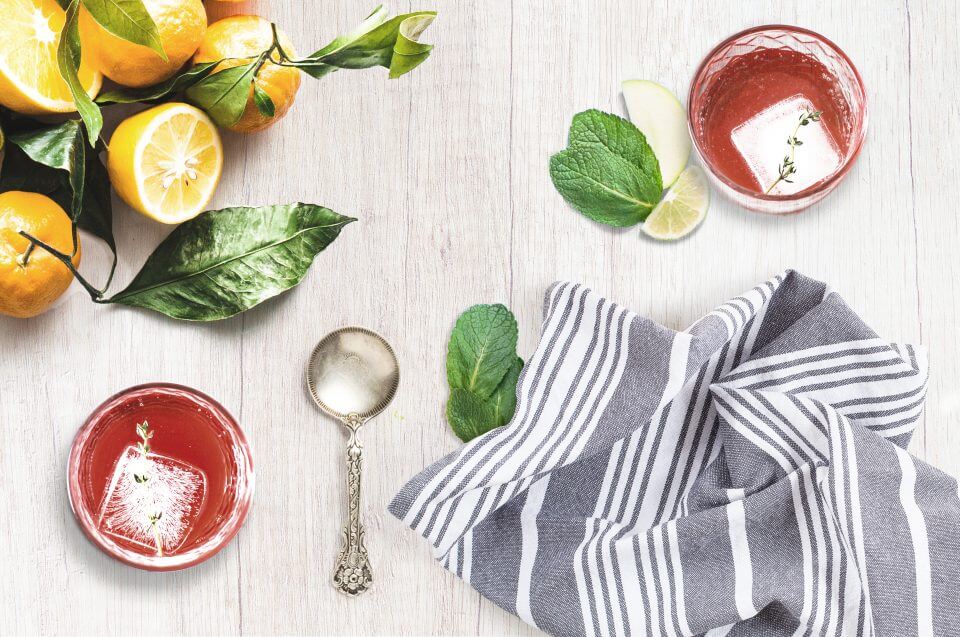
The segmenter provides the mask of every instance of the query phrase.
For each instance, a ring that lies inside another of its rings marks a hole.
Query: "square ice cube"
[[[156,552],[158,538],[164,554],[173,553],[181,546],[199,512],[205,496],[206,478],[202,471],[188,464],[166,456],[151,453],[143,457],[135,446],[128,446],[117,462],[100,510],[98,527],[105,533],[133,542],[151,552]]]
[[[732,141],[764,191],[779,178],[778,168],[791,150],[787,142],[796,127],[803,112],[816,110],[812,102],[802,95],[797,94],[768,107],[734,129],[731,134]],[[801,126],[796,136],[803,144],[796,147],[794,161],[796,172],[788,178],[794,183],[779,182],[770,194],[786,195],[798,192],[832,174],[842,161],[838,146],[828,130],[821,122],[812,122],[806,126]]]

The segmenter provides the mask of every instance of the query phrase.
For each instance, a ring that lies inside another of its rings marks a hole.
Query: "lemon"
[[[709,207],[710,195],[707,179],[702,169],[696,166],[690,166],[681,173],[674,184],[667,192],[658,205],[654,208],[641,227],[648,236],[660,240],[675,240],[690,234],[703,220]]]
[[[253,15],[235,15],[212,23],[194,57],[195,63],[223,60],[217,67],[217,71],[248,63],[271,46],[273,38],[270,22],[261,17]],[[300,85],[301,73],[298,69],[267,62],[260,70],[256,77],[256,85],[269,95],[275,107],[274,116],[268,116],[261,113],[254,102],[252,85],[245,109],[239,121],[228,128],[236,132],[250,133],[265,129],[283,117],[293,104]],[[278,39],[286,54],[292,57],[296,56],[292,43],[286,34],[278,29]]]
[[[109,143],[107,165],[111,182],[122,199],[132,208],[161,223],[176,224],[193,218],[206,208],[219,182],[223,161],[221,140],[215,125],[205,113],[195,107],[181,103],[168,103],[146,110],[123,121],[116,129]]]
[[[57,65],[56,54],[65,20],[65,13],[55,0],[0,0],[0,104],[18,112],[33,115],[71,112],[76,110],[69,88],[61,76]],[[78,76],[87,93],[94,97],[102,84],[102,75],[92,68],[86,55],[82,57]]]
[[[21,318],[30,318],[47,310],[70,286],[73,276],[69,269],[53,255],[41,248],[30,249],[30,241],[19,233],[25,232],[55,249],[68,255],[73,253],[73,234],[71,219],[58,204],[45,195],[19,191],[10,191],[0,194],[0,314]],[[74,267],[79,267],[81,256],[79,243],[71,261]]]
[[[191,58],[203,39],[207,26],[207,16],[201,0],[144,0],[144,6],[156,25],[162,47],[167,57],[166,61],[156,52],[148,47],[133,43],[112,34],[98,24],[84,8],[80,13],[80,29],[84,39],[84,47],[91,52],[91,60],[104,75],[121,85],[132,87],[141,87],[154,85],[171,77]]]

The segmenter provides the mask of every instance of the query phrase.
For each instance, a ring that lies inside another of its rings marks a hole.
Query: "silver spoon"
[[[360,516],[361,506],[362,447],[357,436],[363,424],[383,411],[395,396],[399,382],[399,366],[393,349],[381,336],[367,329],[358,327],[345,327],[330,333],[321,340],[312,353],[307,372],[308,388],[318,406],[329,415],[338,420],[348,429],[347,458],[348,499],[347,520],[343,530],[343,544],[336,562],[333,583],[343,593],[354,596],[364,593],[372,583],[372,576],[364,540],[365,530]]]

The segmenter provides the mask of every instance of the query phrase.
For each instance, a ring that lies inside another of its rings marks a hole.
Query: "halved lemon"
[[[61,76],[57,64],[56,53],[65,20],[65,13],[55,0],[0,0],[0,100],[0,104],[18,112],[34,115],[71,112],[76,110],[69,88]],[[103,77],[90,66],[85,57],[80,64],[79,78],[87,93],[93,96],[99,91]]]
[[[169,103],[146,110],[123,121],[116,129],[109,143],[107,164],[111,182],[122,199],[132,208],[161,223],[176,224],[193,218],[203,211],[211,199],[220,179],[223,161],[222,141],[215,125],[205,113],[195,107],[181,103]]]
[[[679,176],[660,202],[652,211],[641,227],[644,233],[653,238],[660,240],[674,240],[682,238],[694,231],[704,219],[709,208],[710,196],[709,184],[703,170],[696,166],[689,166]]]

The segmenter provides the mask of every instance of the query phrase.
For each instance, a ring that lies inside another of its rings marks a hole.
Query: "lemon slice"
[[[660,240],[677,240],[689,234],[703,221],[709,206],[710,196],[709,186],[704,172],[698,166],[690,166],[683,171],[658,205],[654,208],[641,227],[648,236]]]
[[[132,208],[161,223],[176,224],[194,218],[206,208],[219,182],[223,161],[222,141],[215,125],[205,113],[195,107],[181,103],[168,103],[144,111],[125,120],[118,126],[110,140],[107,165],[112,184],[122,199]]]
[[[0,0],[0,104],[21,113],[35,115],[72,112],[76,110],[69,88],[61,76],[57,64],[56,53],[65,20],[65,13],[55,0]],[[98,92],[102,82],[102,75],[93,69],[84,58],[78,74],[82,85],[91,97]]]

